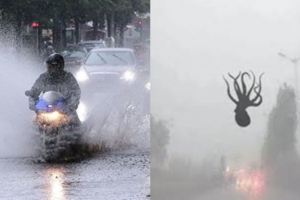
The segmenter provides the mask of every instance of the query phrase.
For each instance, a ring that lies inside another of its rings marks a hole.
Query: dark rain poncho
[[[66,108],[64,111],[76,118],[75,121],[77,121],[78,117],[77,118],[76,110],[79,104],[81,91],[79,86],[76,80],[73,75],[69,72],[63,71],[59,71],[58,73],[51,75],[50,73],[46,72],[40,75],[38,79],[35,82],[30,91],[29,106],[30,110],[35,110],[35,105],[41,93],[49,91],[55,91],[61,93],[65,98]]]

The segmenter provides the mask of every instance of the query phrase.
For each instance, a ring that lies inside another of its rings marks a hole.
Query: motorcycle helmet
[[[63,56],[57,53],[55,53],[51,54],[47,59],[46,62],[48,70],[48,71],[51,75],[52,73],[54,74],[63,70],[64,68],[64,60]]]

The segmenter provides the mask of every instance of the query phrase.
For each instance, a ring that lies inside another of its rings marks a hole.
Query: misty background
[[[266,128],[268,116],[274,104],[279,87],[286,82],[294,87],[294,65],[289,61],[277,55],[282,52],[293,58],[300,56],[300,2],[293,0],[284,1],[278,0],[263,0],[257,1],[235,0],[228,2],[220,0],[191,0],[183,2],[178,0],[157,1],[153,0],[152,5],[153,14],[152,27],[152,80],[153,84],[152,97],[152,113],[155,117],[170,121],[170,138],[168,148],[168,160],[180,156],[198,162],[207,157],[217,156],[224,154],[237,163],[257,161],[260,157],[261,148],[266,134]],[[253,70],[256,75],[265,72],[262,85],[263,104],[257,108],[248,108],[252,122],[248,128],[238,128],[234,119],[234,111],[235,106],[227,96],[225,83],[222,76],[229,72],[236,75],[239,71],[248,71]]]
[[[151,54],[152,78],[151,111],[154,118],[151,125],[152,135],[152,193],[154,198],[163,199],[239,199],[252,198],[244,194],[234,191],[233,186],[229,183],[224,187],[224,169],[228,166],[241,169],[248,168],[258,169],[264,164],[264,170],[269,170],[265,174],[271,182],[281,188],[287,187],[288,190],[270,187],[264,199],[297,199],[298,195],[290,191],[293,185],[298,185],[299,181],[298,171],[299,159],[294,147],[299,150],[299,131],[294,129],[297,123],[294,113],[288,113],[295,108],[292,98],[284,99],[279,91],[283,94],[292,94],[295,86],[295,75],[294,64],[289,60],[278,55],[279,51],[291,58],[300,58],[300,2],[293,0],[256,0],[252,1],[242,0],[223,1],[219,0],[191,0],[187,1],[171,0],[162,1],[152,0],[152,21],[151,28],[152,44]],[[239,127],[235,121],[235,105],[228,97],[226,90],[226,85],[222,77],[229,73],[236,75],[241,71],[251,70],[258,76],[263,72],[262,85],[262,91],[263,103],[258,107],[249,107],[247,110],[251,118],[251,124],[245,128]],[[293,174],[293,182],[285,182],[285,179],[291,180],[287,173]],[[267,159],[277,159],[276,165]],[[291,149],[284,152],[284,145]],[[291,116],[290,126],[289,121],[284,119]],[[224,155],[227,162],[221,162]],[[283,137],[287,133],[286,142]]]

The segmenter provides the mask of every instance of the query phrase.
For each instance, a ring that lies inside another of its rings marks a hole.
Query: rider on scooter
[[[39,77],[35,82],[31,89],[27,93],[29,97],[29,109],[36,111],[36,103],[41,93],[49,91],[55,91],[60,93],[64,96],[66,105],[63,111],[64,113],[68,114],[72,122],[78,125],[80,121],[77,115],[76,110],[79,104],[80,100],[81,91],[78,83],[74,77],[71,73],[64,70],[64,60],[63,56],[57,53],[55,53],[50,55],[46,61],[47,67],[47,71],[39,76]]]

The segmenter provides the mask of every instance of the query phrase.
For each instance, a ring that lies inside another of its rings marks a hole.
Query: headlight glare
[[[121,77],[121,79],[127,81],[127,82],[131,82],[135,80],[136,76],[135,73],[129,70],[125,72]]]
[[[89,77],[86,71],[85,71],[82,67],[76,74],[75,76],[78,82],[84,82],[88,80],[89,78]]]
[[[148,82],[145,84],[145,88],[150,91],[151,89],[151,84],[152,83]]]

